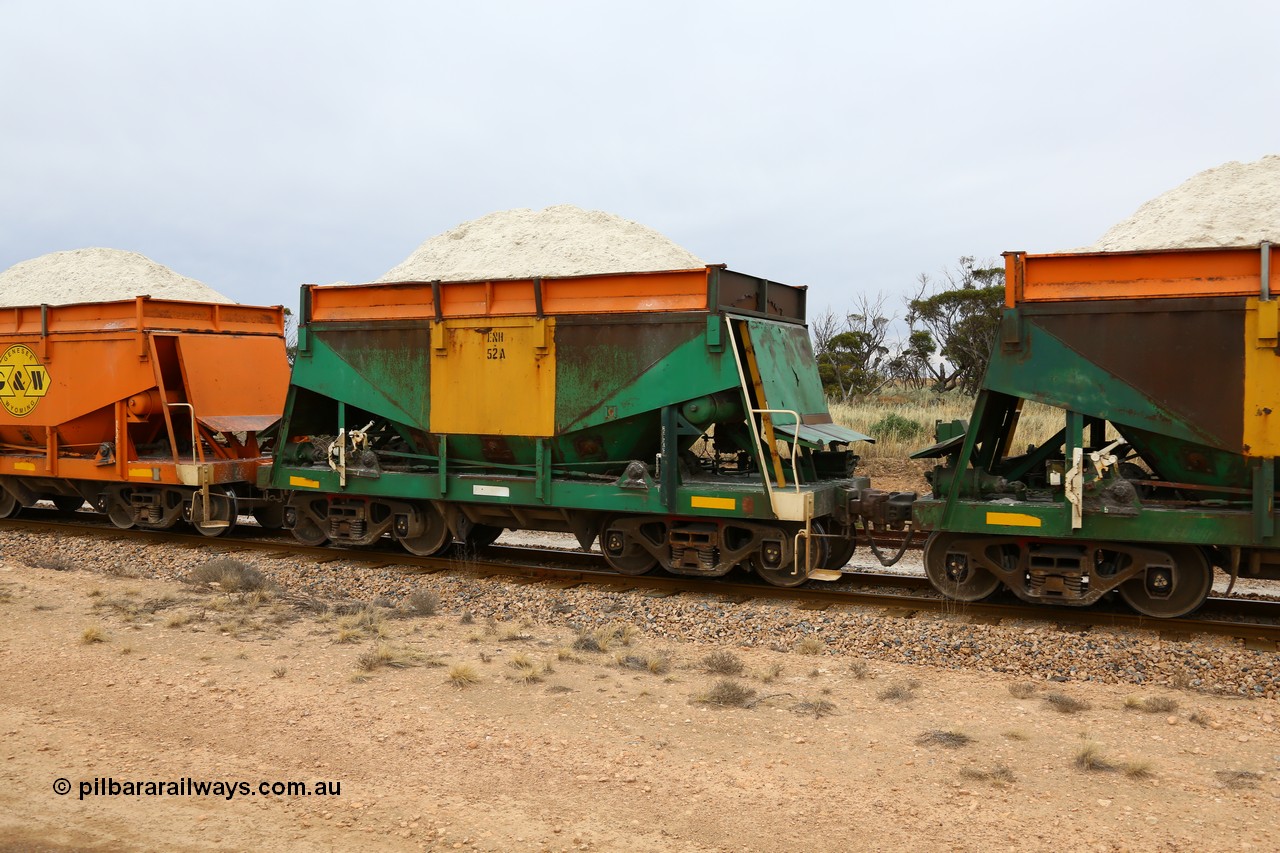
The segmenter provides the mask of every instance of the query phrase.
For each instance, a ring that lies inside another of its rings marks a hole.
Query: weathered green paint
[[[767,403],[769,408],[791,410],[801,415],[825,415],[827,411],[826,399],[817,370],[807,329],[793,324],[778,323],[759,319],[747,319],[745,323],[753,343]],[[775,416],[775,420],[782,422],[786,416]]]

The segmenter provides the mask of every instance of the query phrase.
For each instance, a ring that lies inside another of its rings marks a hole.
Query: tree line
[[[887,296],[860,294],[846,313],[828,309],[812,319],[809,325],[820,373],[828,397],[843,402],[871,395],[889,385],[940,392],[957,389],[970,395],[978,391],[999,326],[1004,297],[1005,269],[990,262],[979,263],[974,257],[963,256],[954,269],[946,269],[936,281],[923,273],[918,277],[916,295],[904,298],[906,337],[892,337],[895,318],[887,306]]]

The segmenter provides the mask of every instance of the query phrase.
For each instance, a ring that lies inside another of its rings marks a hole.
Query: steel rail
[[[1168,636],[1210,634],[1243,639],[1250,648],[1280,652],[1280,601],[1210,597],[1197,615],[1173,619],[1160,619],[1103,607],[1075,608],[1025,603],[1008,593],[980,602],[957,602],[933,593],[924,576],[853,572],[826,588],[807,586],[789,588],[732,580],[683,577],[661,574],[626,576],[609,570],[599,554],[490,545],[480,557],[417,557],[391,545],[355,549],[305,546],[289,538],[227,534],[214,538],[195,533],[118,528],[96,524],[26,518],[0,519],[0,530],[25,530],[104,538],[123,538],[206,549],[214,554],[250,550],[383,566],[407,566],[422,572],[464,571],[486,576],[503,576],[555,581],[561,588],[584,584],[667,593],[713,594],[732,600],[777,599],[800,602],[813,609],[843,606],[878,608],[892,615],[910,617],[920,613],[938,613],[990,623],[1011,619],[1075,626],[1153,630]],[[567,564],[559,566],[527,562],[530,553]],[[913,590],[920,593],[883,592],[884,587]],[[875,587],[883,591],[873,592],[849,587]]]

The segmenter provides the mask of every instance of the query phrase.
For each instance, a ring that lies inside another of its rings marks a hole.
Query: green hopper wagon
[[[367,545],[389,535],[415,554],[438,554],[455,542],[477,547],[492,543],[505,528],[572,532],[585,550],[597,540],[610,566],[637,575],[661,567],[680,574],[715,576],[745,566],[775,584],[794,585],[812,577],[834,579],[854,549],[854,519],[874,504],[879,522],[901,526],[911,510],[855,476],[852,444],[868,437],[831,423],[805,325],[805,290],[713,267],[677,271],[514,280],[412,282],[303,288],[298,350],[272,472],[272,485],[292,491],[284,522],[302,542]]]
[[[972,421],[939,424],[938,443],[915,455],[942,460],[931,476],[933,495],[914,504],[915,525],[931,531],[924,559],[931,582],[944,594],[960,600],[980,600],[1004,584],[1024,600],[1088,606],[1113,590],[1138,612],[1155,617],[1177,617],[1198,608],[1211,590],[1214,566],[1236,576],[1280,578],[1280,545],[1275,512],[1276,458],[1280,453],[1280,319],[1272,278],[1276,250],[1266,243],[1259,248],[1050,255],[1007,254],[1006,309]],[[1054,435],[1023,438],[1017,427],[1026,400],[1058,409],[1061,427]]]

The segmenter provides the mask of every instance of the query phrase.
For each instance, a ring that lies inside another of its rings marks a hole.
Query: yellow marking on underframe
[[[35,471],[36,467],[34,463],[26,462],[15,462],[13,466],[15,470],[30,471]]]
[[[1026,527],[1033,527],[1038,528],[1042,526],[1042,521],[1039,517],[1022,513],[998,512],[986,512],[986,524],[991,525]]]
[[[691,506],[694,508],[701,508],[725,510],[736,510],[736,499],[732,498],[715,497],[707,496],[691,496]]]
[[[153,469],[148,467],[149,468],[130,468],[127,474],[131,477],[144,477],[149,479],[153,477],[154,474]]]
[[[320,484],[318,480],[309,479],[304,477],[296,476],[290,476],[289,482],[291,486],[310,488],[319,488]]]

